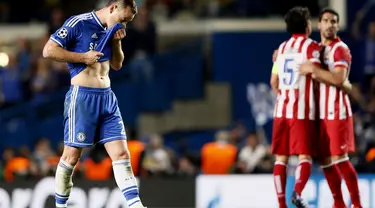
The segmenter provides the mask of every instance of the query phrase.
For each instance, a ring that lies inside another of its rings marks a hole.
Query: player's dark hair
[[[318,19],[319,23],[321,21],[324,14],[329,13],[335,15],[337,18],[337,22],[339,22],[339,16],[338,11],[337,13],[334,9],[328,8],[324,8],[320,13]]]
[[[137,6],[135,0],[109,0],[107,4],[107,7],[115,3],[121,2],[124,6],[125,7],[130,7],[133,13],[136,14],[137,12]]]
[[[310,12],[308,8],[304,7],[298,7],[295,7],[289,10],[285,16],[285,20],[286,26],[287,31],[292,34],[305,34],[306,32],[306,28],[308,24],[308,20],[310,20]]]

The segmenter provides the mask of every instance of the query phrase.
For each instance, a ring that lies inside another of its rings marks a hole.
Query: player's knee
[[[81,151],[83,151],[79,148],[72,147],[66,146],[65,145],[63,153],[61,157],[62,160],[71,165],[74,166],[77,164],[81,156]]]
[[[325,158],[317,158],[317,162],[318,162],[320,166],[328,166],[332,164],[332,160],[331,157],[327,157]]]
[[[288,162],[289,157],[288,156],[280,155],[276,155],[275,159],[277,162],[281,162],[287,164]]]
[[[123,160],[130,159],[130,154],[127,147],[126,142],[126,141],[117,140],[104,144],[104,145],[112,161]]]
[[[300,161],[303,160],[307,160],[311,161],[312,160],[311,156],[307,155],[299,155],[298,157]]]
[[[123,160],[130,159],[130,152],[126,149],[124,149],[120,151],[115,152],[117,153],[113,155],[112,158],[113,161],[119,160]]]

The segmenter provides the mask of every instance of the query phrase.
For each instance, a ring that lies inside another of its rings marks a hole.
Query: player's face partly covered
[[[324,38],[329,39],[334,39],[339,29],[339,25],[338,23],[337,16],[333,14],[329,13],[324,13],[326,14],[323,14],[322,18],[318,25],[321,34]]]
[[[124,25],[126,28],[126,24],[131,21],[132,21],[135,15],[130,7],[125,7],[121,5],[115,5],[117,4],[110,6],[110,13],[108,19],[108,26],[110,27],[116,24],[116,23],[120,23]]]

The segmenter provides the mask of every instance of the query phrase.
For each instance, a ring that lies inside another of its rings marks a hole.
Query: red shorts
[[[299,155],[303,154],[313,156],[315,155],[316,139],[317,126],[315,121],[307,120],[288,119],[282,118],[274,118],[273,124],[272,145],[272,153],[276,155],[282,155],[286,156],[293,155]]]
[[[318,141],[318,151],[317,153],[319,157],[327,157],[335,155],[341,155],[350,152],[355,152],[354,126],[352,116],[344,120],[320,120],[320,133]]]

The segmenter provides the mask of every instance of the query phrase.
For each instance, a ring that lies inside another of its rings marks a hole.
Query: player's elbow
[[[51,52],[51,47],[47,44],[46,44],[43,49],[43,52],[42,53],[44,58],[51,58],[52,53]]]
[[[346,74],[346,69],[342,68],[336,68],[334,72],[333,73],[333,82],[334,82],[333,84],[338,87],[342,87],[342,86],[345,81],[347,73]]]
[[[343,86],[345,80],[340,78],[339,78],[335,80],[335,86],[336,86],[340,87]]]
[[[44,58],[49,58],[50,56],[50,54],[47,48],[47,47],[46,45],[43,49],[43,50],[42,54]]]
[[[272,80],[271,79],[270,84],[273,89],[277,88],[277,80]]]
[[[272,74],[270,81],[270,86],[271,84],[272,89],[277,90],[278,88],[278,83],[279,85],[278,81],[278,77],[276,75]]]
[[[343,75],[339,74],[335,74],[333,82],[334,80],[334,83],[333,84],[338,87],[340,87],[344,84],[345,80],[345,77]]]
[[[112,63],[111,65],[112,69],[116,70],[116,71],[121,69],[122,67],[122,63]]]

